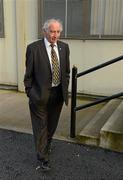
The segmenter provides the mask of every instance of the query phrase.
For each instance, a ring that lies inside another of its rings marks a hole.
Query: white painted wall
[[[16,19],[15,10],[15,0],[5,0],[3,1],[4,5],[4,15],[5,33],[5,38],[0,38],[0,84],[4,84],[17,85],[17,67],[16,50],[16,32],[15,17]]]
[[[24,91],[23,80],[25,69],[25,53],[27,44],[33,41],[37,40],[38,24],[38,11],[37,0],[4,0],[5,22],[5,35],[6,35],[5,39],[0,39],[0,83],[9,84],[17,84],[20,91]],[[69,43],[70,49],[70,53],[71,69],[74,64],[78,67],[78,71],[80,72],[89,68],[107,61],[118,56],[122,55],[123,47],[123,41],[117,40],[88,40],[84,41],[80,40],[62,40]],[[122,68],[123,70],[123,63],[122,61],[118,63],[111,65],[102,70],[96,72],[79,79],[78,82],[78,92],[94,94],[103,95],[108,95],[122,91],[123,87],[122,79],[123,73]],[[69,89],[71,91],[71,83]]]
[[[78,72],[80,72],[87,69],[95,66],[105,62],[114,58],[122,55],[123,53],[123,41],[117,40],[98,40],[76,41],[72,40],[68,42],[70,46],[71,54],[71,67],[75,64],[78,68]],[[92,94],[104,95],[108,95],[122,91],[123,87],[122,79],[123,75],[123,60],[121,61],[116,63],[102,69],[89,74],[78,79],[78,92],[80,92]]]
[[[24,91],[24,87],[23,82],[25,70],[25,58],[26,48],[27,44],[37,39],[38,33],[38,11],[37,0],[16,0],[16,20],[17,38],[17,55],[18,69],[17,67],[18,73],[18,87],[19,91]]]

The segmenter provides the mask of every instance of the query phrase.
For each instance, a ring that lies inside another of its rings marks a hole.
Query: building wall
[[[38,9],[37,0],[16,0],[16,21],[17,37],[16,42],[17,40],[17,55],[18,69],[17,67],[18,75],[18,90],[20,91],[24,91],[24,87],[23,83],[25,68],[25,60],[26,46],[31,42],[36,40],[38,36]]]
[[[5,34],[5,38],[0,38],[0,84],[4,84],[17,85],[17,67],[16,50],[16,32],[15,17],[16,19],[15,10],[15,2],[12,0],[8,0],[10,1],[5,0],[4,3],[4,20]]]
[[[5,28],[5,38],[0,40],[0,84],[18,85],[19,91],[24,91],[23,80],[25,68],[25,53],[27,44],[33,41],[37,40],[38,28],[38,11],[37,0],[4,0],[4,6]],[[70,56],[71,68],[75,64],[78,68],[78,73],[89,68],[107,61],[118,56],[122,55],[123,47],[123,41],[119,40],[85,40],[87,41],[79,40],[62,40],[69,43],[70,49]],[[123,75],[123,62],[121,61],[116,64],[110,65],[111,66],[106,68],[95,72],[78,79],[78,92],[93,94],[104,95],[108,95],[122,91],[123,87],[122,79]],[[69,90],[71,91],[71,84],[70,82]]]
[[[83,71],[112,59],[116,57],[121,56],[123,51],[122,49],[123,45],[123,41],[117,40],[90,40],[84,41],[80,40],[82,41],[70,41],[68,42],[70,46],[71,54],[71,67],[75,64],[78,68],[78,72],[79,72]],[[122,79],[123,75],[123,60],[104,68],[89,74],[78,79],[78,92],[80,92],[92,94],[104,95],[108,95],[122,91],[123,87]]]

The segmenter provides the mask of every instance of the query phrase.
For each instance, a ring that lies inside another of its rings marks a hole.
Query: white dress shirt
[[[51,54],[51,43],[49,42],[48,41],[45,37],[44,40],[44,41],[47,52],[49,58],[51,69],[52,72],[52,67]],[[58,59],[59,65],[60,68],[60,64],[59,55],[57,43],[54,43],[54,49],[56,53]],[[52,87],[54,87],[55,86],[52,82]]]

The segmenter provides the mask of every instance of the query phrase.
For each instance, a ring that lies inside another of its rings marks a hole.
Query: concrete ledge
[[[99,146],[99,139],[98,139],[93,136],[86,136],[88,135],[85,136],[80,134],[76,136],[77,143],[78,142],[81,144],[83,144],[95,146]]]
[[[117,109],[114,112],[107,122],[103,127],[101,130],[100,146],[104,148],[106,148],[120,152],[123,152],[123,102],[121,102]]]
[[[118,134],[110,132],[102,131],[101,133],[100,144],[99,146],[103,148],[108,149],[119,152],[123,153],[123,134],[121,135],[122,134]]]
[[[117,107],[121,101],[122,100],[115,99],[117,100],[112,100],[109,102],[103,107],[102,108],[91,120],[90,118],[90,121],[82,130],[79,134],[79,135],[83,142],[83,138],[85,142],[85,143],[95,145],[99,145],[100,133],[100,131],[103,126],[114,111]]]

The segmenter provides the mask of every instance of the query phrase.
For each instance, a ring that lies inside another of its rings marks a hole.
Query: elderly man
[[[55,19],[49,19],[44,23],[43,28],[43,33],[44,37],[40,40],[33,43],[27,46],[26,57],[26,70],[24,80],[25,89],[26,93],[29,98],[29,105],[31,117],[33,131],[35,143],[37,158],[39,163],[39,167],[43,170],[48,170],[51,168],[49,162],[49,150],[52,138],[57,127],[58,122],[64,101],[67,106],[68,102],[68,95],[69,75],[70,71],[69,58],[69,47],[66,43],[59,41],[60,35],[62,31],[62,25],[60,21]]]

